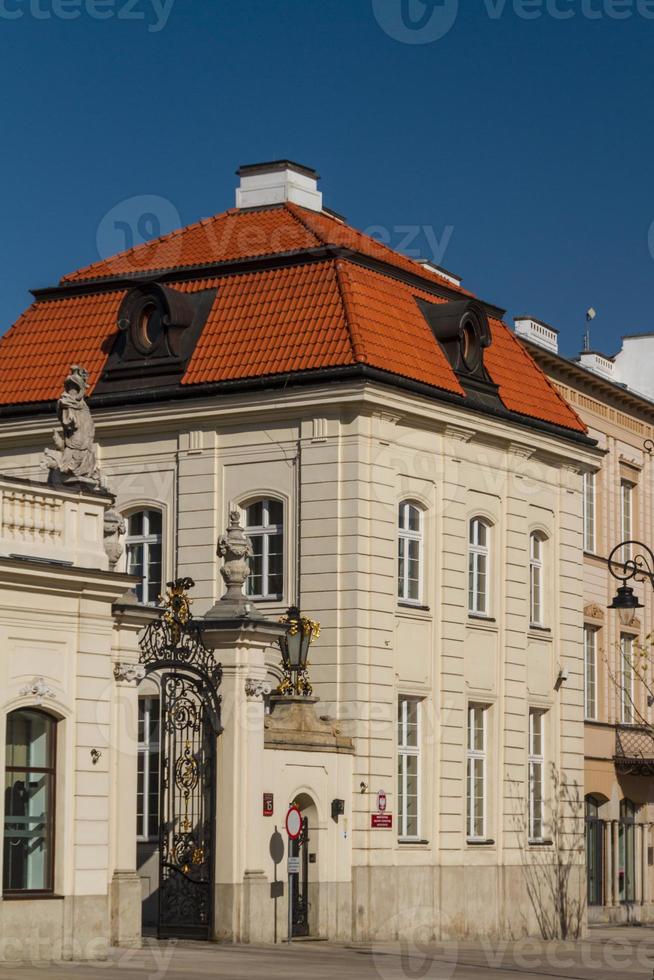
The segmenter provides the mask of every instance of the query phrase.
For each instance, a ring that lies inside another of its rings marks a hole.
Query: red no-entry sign
[[[294,805],[290,806],[286,816],[285,824],[288,837],[292,840],[296,840],[300,836],[302,829],[302,818],[301,813],[298,807]]]

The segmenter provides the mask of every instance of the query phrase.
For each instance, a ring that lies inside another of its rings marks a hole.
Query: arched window
[[[536,626],[542,626],[544,622],[544,564],[545,536],[539,532],[533,532],[530,536],[530,624]]]
[[[490,608],[489,595],[490,528],[489,524],[481,518],[475,518],[470,521],[469,530],[469,561],[468,608],[471,615],[487,616]]]
[[[160,510],[142,510],[130,514],[127,519],[126,553],[128,573],[139,577],[141,582],[135,587],[139,601],[151,605],[156,605],[163,591],[162,572],[162,515]]]
[[[603,902],[603,865],[604,843],[604,824],[599,815],[599,802],[594,796],[587,796],[585,802],[586,863],[587,871],[587,898],[589,906],[601,906]]]
[[[34,709],[22,709],[13,712],[7,717],[5,794],[3,889],[5,893],[26,892],[48,893],[53,891],[54,847],[54,803],[56,756],[56,721],[44,712]]]
[[[255,599],[268,600],[278,600],[283,597],[284,531],[284,507],[281,501],[273,499],[262,499],[253,502],[244,508],[246,533],[252,544],[253,556],[250,560],[251,571],[247,581],[247,595]]]
[[[423,550],[423,513],[419,507],[408,501],[402,501],[399,506],[398,557],[398,599],[404,603],[420,604],[422,600],[423,584],[422,580]]]
[[[618,872],[619,894],[620,901],[626,903],[633,903],[635,899],[635,830],[637,809],[634,803],[627,799],[623,799],[620,804],[620,813],[618,841]]]

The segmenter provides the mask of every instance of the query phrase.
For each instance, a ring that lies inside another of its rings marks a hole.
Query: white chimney
[[[614,359],[606,356],[594,351],[582,351],[579,356],[578,361],[582,367],[611,381],[616,381],[616,377],[614,369]]]
[[[515,330],[516,334],[554,353],[558,353],[558,331],[554,328],[548,325],[543,322],[528,316],[514,317]]]
[[[322,193],[317,190],[317,183],[320,178],[315,170],[287,160],[241,166],[237,172],[240,179],[240,185],[236,191],[236,208],[250,208],[268,206],[283,203],[287,201],[318,212],[322,211]]]

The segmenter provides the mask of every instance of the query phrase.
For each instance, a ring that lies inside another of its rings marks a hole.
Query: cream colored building
[[[0,482],[0,560],[1,712],[7,736],[1,743],[1,760],[6,774],[3,850],[3,900],[0,904],[0,956],[1,960],[103,959],[109,942],[132,944],[139,940],[140,884],[134,868],[133,814],[122,812],[122,799],[134,797],[136,779],[134,746],[136,688],[127,666],[139,660],[138,635],[152,612],[121,602],[135,579],[110,569],[103,541],[104,514],[111,503],[105,495],[57,490],[41,484],[1,477]]]
[[[609,572],[606,558],[619,543],[633,538],[651,546],[654,537],[651,440],[654,435],[654,403],[641,391],[652,338],[626,337],[623,349],[615,358],[588,350],[575,361],[559,356],[556,331],[541,322],[525,317],[515,322],[527,348],[564,397],[582,417],[605,456],[598,471],[585,477],[584,582],[585,707],[585,783],[589,921],[650,921],[654,915],[654,888],[652,822],[654,818],[654,790],[652,784],[654,746],[644,723],[651,724],[652,712],[645,686],[632,676],[629,658],[654,627],[652,592],[648,584],[634,587],[644,607],[631,627],[622,626],[617,613],[608,609],[619,584]]]
[[[356,232],[323,208],[314,172],[283,162],[242,169],[237,210],[71,277],[42,295],[0,344],[0,451],[5,474],[36,478],[63,380],[73,362],[87,366],[100,465],[127,523],[126,560],[144,602],[155,601],[168,580],[192,576],[195,619],[209,613],[222,588],[216,542],[236,510],[253,545],[246,611],[207,633],[223,666],[221,724],[215,761],[215,861],[211,869],[209,938],[267,942],[284,936],[287,897],[276,884],[286,873],[271,857],[271,837],[294,800],[309,824],[298,883],[306,907],[295,910],[297,931],[337,939],[393,938],[426,927],[432,936],[554,934],[562,917],[572,935],[584,925],[583,809],[584,805],[582,480],[602,459],[577,416],[559,397],[501,320],[501,310],[472,298],[449,273],[413,263]],[[157,848],[162,788],[157,776],[159,688],[155,672],[130,692],[142,723],[129,777],[118,787],[121,817],[130,822],[130,849],[121,870],[134,874],[139,869],[146,919],[157,925]],[[283,705],[269,711],[266,685],[279,683],[278,619],[294,602],[323,628],[311,651],[310,678],[320,699],[313,734],[284,733]],[[63,321],[75,326],[28,382],[28,360]],[[563,911],[550,899],[556,866],[569,868],[569,894]],[[100,749],[110,766],[115,754],[109,743]],[[55,852],[55,868],[64,868],[65,855]]]

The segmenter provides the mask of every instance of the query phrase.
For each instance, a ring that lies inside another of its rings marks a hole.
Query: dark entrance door
[[[157,932],[162,937],[211,939],[215,826],[215,759],[216,741],[220,731],[220,698],[218,693],[222,672],[211,651],[204,646],[200,628],[191,618],[187,590],[194,585],[191,579],[182,579],[168,584],[166,606],[160,619],[150,624],[141,641],[141,662],[149,673],[156,672],[160,687],[160,707],[159,860]]]
[[[300,872],[291,876],[293,880],[292,885],[293,892],[292,911],[292,937],[305,937],[309,935],[309,908],[308,885],[309,845],[309,827],[308,818],[304,817],[302,823],[302,831],[297,840],[290,842],[291,855],[300,859]]]
[[[209,718],[199,685],[193,678],[177,673],[167,673],[162,676],[162,733],[159,844],[159,900],[158,933],[160,937],[182,937],[208,939],[210,934],[212,904],[215,812],[214,799],[214,760],[215,732]]]

